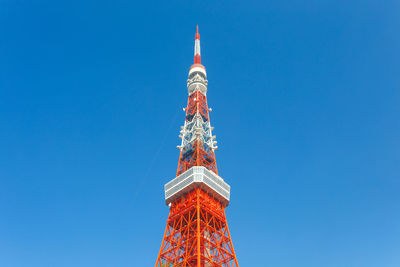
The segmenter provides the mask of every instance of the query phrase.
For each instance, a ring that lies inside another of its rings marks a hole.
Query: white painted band
[[[204,74],[206,77],[207,75],[205,69],[200,67],[195,67],[191,68],[189,72],[189,77],[191,73],[194,72],[200,72]]]

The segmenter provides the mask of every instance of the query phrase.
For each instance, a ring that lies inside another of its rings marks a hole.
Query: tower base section
[[[170,212],[164,236],[155,267],[162,267],[169,266],[180,267],[239,267],[231,240],[225,213],[225,208],[223,204],[205,191],[200,188],[196,188],[182,196],[171,203]]]

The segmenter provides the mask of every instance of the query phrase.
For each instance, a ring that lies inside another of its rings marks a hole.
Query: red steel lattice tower
[[[229,267],[239,267],[232,243],[225,214],[225,208],[229,205],[230,193],[230,187],[218,174],[214,151],[217,149],[215,138],[212,134],[213,127],[210,126],[209,110],[206,96],[208,83],[205,67],[201,64],[200,43],[200,36],[197,29],[195,40],[194,64],[190,68],[187,82],[188,94],[188,104],[184,110],[186,114],[184,126],[182,126],[179,137],[183,140],[179,147],[180,153],[176,177],[165,185],[165,200],[170,209],[168,220],[158,257],[155,267]]]

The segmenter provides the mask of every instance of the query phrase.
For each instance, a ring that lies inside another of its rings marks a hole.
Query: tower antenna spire
[[[194,58],[194,64],[201,64],[201,60],[200,43],[200,35],[198,31],[198,24],[196,27],[195,41]]]

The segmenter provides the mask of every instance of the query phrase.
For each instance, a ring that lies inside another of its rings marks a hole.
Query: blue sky
[[[163,184],[175,177],[178,159],[178,131],[184,120],[183,108],[187,100],[186,82],[188,69],[192,63],[195,26],[199,23],[202,48],[202,62],[207,67],[209,83],[208,101],[219,148],[216,155],[220,175],[231,185],[231,203],[226,212],[240,266],[310,267],[400,267],[400,104],[399,1],[393,1],[177,1],[20,1],[2,0],[0,7],[0,267],[104,267],[151,266],[155,263],[169,211],[163,201]]]

